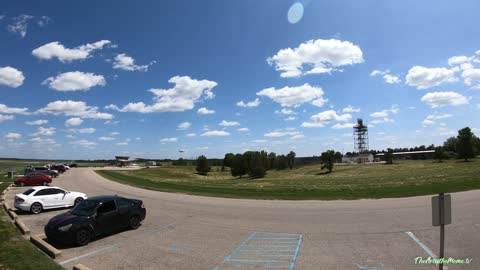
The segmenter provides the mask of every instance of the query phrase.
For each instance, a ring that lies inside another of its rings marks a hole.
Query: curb
[[[30,233],[30,231],[28,227],[19,219],[17,219],[16,221],[15,219],[15,224],[24,236],[25,235],[29,235]]]
[[[76,264],[78,265],[73,266],[73,270],[90,270],[92,269],[86,266],[81,264]]]
[[[48,255],[54,259],[59,257],[59,256],[63,253],[46,242],[38,236],[31,236],[30,239],[31,242],[36,246],[43,251]]]
[[[16,221],[18,218],[17,214],[12,210],[10,209],[8,210],[7,211],[7,212],[10,217],[13,221]]]
[[[3,206],[6,212],[7,211],[8,213],[8,211],[10,208],[10,207],[6,201],[4,201],[3,204]]]

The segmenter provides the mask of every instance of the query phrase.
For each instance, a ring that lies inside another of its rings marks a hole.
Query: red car
[[[23,177],[17,178],[14,183],[19,186],[32,185],[36,186],[39,185],[47,185],[52,182],[52,177],[48,175],[38,172],[32,172]]]

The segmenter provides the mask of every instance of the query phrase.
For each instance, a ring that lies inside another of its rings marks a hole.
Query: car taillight
[[[25,201],[24,199],[20,198],[17,197],[16,199],[16,203],[17,202],[21,203]]]

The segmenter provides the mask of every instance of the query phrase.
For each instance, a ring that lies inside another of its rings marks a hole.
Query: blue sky
[[[280,154],[294,149],[298,156],[319,155],[323,150],[353,151],[352,124],[360,117],[370,126],[370,148],[375,149],[440,144],[459,129],[468,125],[480,134],[480,38],[477,34],[480,24],[477,18],[480,6],[477,1],[355,1],[217,1],[89,1],[73,2],[5,1],[0,4],[0,150],[2,157],[77,159],[111,158],[118,154],[150,158],[189,158],[203,154],[209,157],[223,157],[224,153],[266,149]]]

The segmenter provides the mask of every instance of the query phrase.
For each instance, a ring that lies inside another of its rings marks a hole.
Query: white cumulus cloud
[[[66,131],[66,132],[73,133],[90,134],[97,132],[95,128],[84,128],[76,129],[72,128],[67,130]]]
[[[171,138],[163,138],[159,141],[162,142],[177,142],[178,140],[178,138],[173,137]]]
[[[23,14],[13,18],[11,24],[7,25],[7,30],[13,33],[18,34],[22,37],[25,37],[27,33],[28,25],[29,21],[34,18],[34,16]]]
[[[84,118],[97,119],[112,119],[114,115],[107,113],[103,113],[98,111],[98,107],[88,106],[85,102],[81,101],[71,101],[73,100],[62,101],[58,101],[50,102],[45,107],[38,110],[37,113],[46,114],[61,115]]]
[[[96,146],[97,144],[97,143],[86,140],[76,140],[78,141],[74,141],[70,142],[70,144],[75,145],[77,145],[88,148],[92,148]]]
[[[208,131],[203,133],[202,135],[201,133],[201,136],[205,136],[209,137],[216,136],[229,136],[230,134],[229,132],[217,130],[211,130],[213,131]]]
[[[342,112],[347,113],[351,113],[360,112],[360,108],[356,108],[350,105],[346,106],[348,107],[343,108]]]
[[[25,122],[25,124],[30,125],[43,125],[48,123],[49,122],[48,120],[38,119],[40,120],[30,121]]]
[[[55,77],[50,77],[45,80],[42,84],[48,84],[49,88],[60,91],[77,91],[82,90],[86,91],[93,87],[98,86],[105,86],[106,84],[105,78],[101,75],[97,75],[93,73],[88,73],[77,71],[69,72],[63,73]]]
[[[337,67],[356,64],[363,62],[363,54],[359,46],[355,45],[349,41],[343,41],[335,39],[323,40],[325,39],[318,39],[316,40],[310,40],[304,43],[295,48],[288,48],[280,50],[273,56],[267,59],[268,64],[275,66],[276,70],[281,72],[280,77],[298,77],[307,74],[312,74],[329,73],[336,70]]]
[[[342,124],[338,123],[334,125],[333,124],[332,129],[339,129],[354,128],[352,127],[356,124],[350,123],[344,123]]]
[[[351,120],[352,116],[351,114],[344,114],[338,115],[335,111],[331,110],[326,111],[310,116],[311,122],[303,122],[301,126],[304,127],[323,127],[331,122],[336,121],[340,121],[345,122]]]
[[[229,121],[223,120],[218,124],[221,126],[235,126],[240,125],[240,123],[236,121]]]
[[[22,135],[18,133],[8,133],[4,135],[4,138],[7,140],[11,141],[16,140],[22,138]]]
[[[203,108],[199,108],[197,111],[197,114],[204,115],[210,114],[214,114],[215,112],[215,110],[210,110],[204,107],[201,107]]]
[[[192,124],[189,122],[184,122],[180,123],[177,127],[177,130],[184,130],[189,128]]]
[[[265,96],[280,104],[281,106],[286,107],[297,107],[307,102],[309,102],[313,105],[320,107],[329,100],[323,98],[324,93],[321,87],[314,87],[307,83],[304,84],[304,85],[296,87],[291,87],[287,86],[280,89],[277,89],[273,87],[266,88],[256,94],[260,96]]]
[[[15,68],[8,66],[4,67],[0,67],[0,84],[5,85],[9,87],[16,88],[22,85],[25,79],[25,77],[22,72]]]
[[[242,132],[247,132],[250,130],[248,128],[244,127],[245,128],[241,128],[237,129],[237,131]]]
[[[443,68],[428,68],[420,66],[413,66],[408,72],[406,76],[406,82],[408,85],[416,87],[418,89],[427,89],[436,86],[440,85],[447,82],[454,82],[458,80],[455,76],[455,70],[451,69]]]
[[[370,75],[371,76],[382,76],[383,80],[387,83],[392,84],[396,84],[401,82],[401,79],[397,76],[391,74],[389,70],[382,71],[380,70],[373,70]]]
[[[168,89],[150,89],[149,92],[153,93],[155,103],[151,105],[146,105],[144,102],[130,103],[121,108],[113,104],[106,107],[122,112],[138,112],[142,113],[163,112],[179,112],[193,109],[195,103],[199,101],[202,97],[205,99],[210,99],[215,96],[212,90],[217,84],[216,82],[207,80],[198,80],[192,79],[188,76],[176,76],[167,81],[176,85],[172,88]]]
[[[48,43],[37,48],[32,51],[32,55],[40,59],[49,60],[55,58],[62,62],[70,62],[76,60],[82,60],[90,57],[93,51],[101,49],[106,45],[112,43],[108,40],[103,40],[93,43],[88,43],[77,47],[72,49],[64,47],[61,43],[57,41]]]
[[[22,108],[8,107],[8,106],[4,104],[0,104],[0,113],[7,114],[21,114],[26,115],[31,114],[28,112],[28,108]]]
[[[13,120],[15,117],[12,115],[4,115],[0,114],[0,123],[1,123],[8,120]]]
[[[135,62],[134,58],[133,58],[129,56],[124,53],[120,54],[118,54],[115,58],[113,64],[113,68],[115,69],[119,69],[129,71],[148,71],[149,66],[154,64],[157,61],[153,61],[146,65],[136,65]]]
[[[436,124],[436,120],[438,120],[452,117],[454,115],[450,114],[440,114],[436,112],[433,114],[431,114],[426,117],[422,122],[423,126],[432,125]]]
[[[113,137],[109,137],[104,136],[97,138],[101,141],[111,141],[116,139]]]
[[[448,91],[444,92],[432,92],[428,93],[421,98],[421,102],[422,101],[429,105],[433,108],[448,106],[457,106],[464,105],[469,103],[469,99],[466,97],[456,92]]]
[[[65,121],[65,126],[69,127],[72,126],[77,126],[81,125],[84,121],[80,118],[76,117],[72,118],[71,118]]]
[[[38,127],[38,128],[37,132],[33,133],[32,136],[53,136],[56,132],[54,127],[46,128],[42,127]]]
[[[260,101],[257,97],[254,101],[246,102],[246,104],[243,100],[236,103],[237,106],[242,107],[256,107],[260,105]]]

